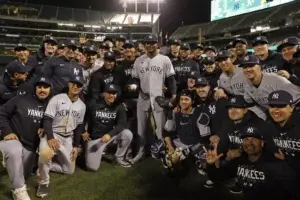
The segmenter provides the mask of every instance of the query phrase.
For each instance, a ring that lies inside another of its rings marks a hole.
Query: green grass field
[[[74,175],[51,174],[51,183],[50,187],[51,193],[44,199],[55,200],[145,200],[190,200],[201,199],[205,200],[222,199],[241,199],[229,194],[228,189],[220,188],[206,189],[202,186],[206,179],[205,177],[198,175],[196,171],[192,170],[186,178],[180,182],[179,188],[175,183],[175,181],[167,177],[164,172],[166,172],[162,167],[160,162],[148,157],[147,159],[142,162],[135,165],[131,168],[127,169],[105,162],[102,163],[99,171],[95,173],[86,171],[78,167]],[[10,189],[10,185],[7,173],[1,165],[0,170],[0,200],[8,200],[12,199]],[[39,199],[35,197],[36,176],[31,176],[27,183],[32,200]]]

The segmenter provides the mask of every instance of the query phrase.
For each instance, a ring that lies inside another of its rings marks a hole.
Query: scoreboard
[[[211,5],[211,21],[218,20],[226,18],[243,14],[276,6],[286,3],[291,2],[296,0],[212,0]]]

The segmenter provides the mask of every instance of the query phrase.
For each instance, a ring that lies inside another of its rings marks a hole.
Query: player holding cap
[[[158,46],[158,38],[154,35],[148,35],[145,41],[145,46],[147,53],[143,55],[136,59],[132,73],[132,77],[135,79],[136,83],[140,89],[140,92],[137,105],[138,131],[139,139],[139,145],[138,143],[139,150],[137,155],[134,159],[133,162],[139,161],[144,155],[145,136],[146,132],[147,123],[150,109],[152,110],[156,125],[156,135],[158,139],[162,139],[162,133],[163,127],[165,123],[165,116],[163,108],[160,107],[154,99],[158,96],[163,96],[163,89],[165,81],[167,82],[167,86],[170,93],[172,95],[171,102],[175,100],[176,96],[176,89],[175,72],[170,59],[166,56],[159,54],[157,50]]]
[[[86,108],[85,104],[79,99],[79,95],[83,86],[83,79],[79,76],[73,76],[68,83],[68,89],[67,93],[63,93],[55,96],[51,99],[46,109],[43,124],[45,135],[40,141],[39,152],[38,170],[39,178],[38,182],[39,184],[36,193],[37,196],[42,198],[48,195],[48,186],[50,182],[50,178],[49,174],[50,170],[56,172],[68,174],[74,173],[75,167],[75,162],[77,155],[77,148],[80,143],[81,134],[85,133],[85,126],[83,122],[85,114]],[[53,157],[56,157],[56,162],[52,161]]]
[[[25,183],[25,179],[29,176],[35,166],[36,156],[36,151],[38,147],[40,134],[42,133],[40,129],[43,116],[45,106],[46,107],[50,93],[50,89],[51,83],[46,78],[42,77],[36,82],[34,93],[31,93],[24,96],[17,96],[8,101],[0,110],[0,129],[4,140],[0,142],[0,150],[3,154],[5,163],[12,186],[13,200],[30,200]]]
[[[87,142],[86,149],[86,166],[88,170],[96,171],[99,169],[101,162],[102,155],[105,148],[113,141],[117,140],[118,144],[117,150],[115,154],[115,160],[117,164],[123,167],[129,167],[132,165],[127,161],[125,160],[125,156],[130,145],[132,140],[133,136],[132,132],[126,128],[127,119],[126,118],[126,111],[123,105],[117,102],[116,101],[117,95],[119,88],[116,84],[107,84],[104,88],[103,99],[97,100],[99,101],[94,100],[89,103],[87,113],[87,120],[88,128],[87,132],[83,135],[83,139]]]

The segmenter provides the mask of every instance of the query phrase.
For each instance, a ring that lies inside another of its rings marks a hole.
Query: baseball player
[[[156,125],[156,135],[158,139],[162,139],[162,132],[165,120],[164,110],[160,107],[158,105],[155,100],[155,97],[163,95],[163,89],[165,81],[167,82],[167,86],[169,91],[172,96],[171,101],[174,101],[176,97],[176,82],[174,77],[175,73],[174,69],[170,60],[167,56],[162,55],[157,53],[158,44],[158,40],[157,36],[153,35],[149,35],[145,40],[145,46],[147,53],[143,55],[136,59],[132,72],[132,76],[135,80],[140,90],[137,106],[138,130],[139,140],[138,144],[139,148],[138,154],[136,156],[133,160],[134,163],[144,157],[144,153],[145,137],[148,118],[149,116],[149,111],[152,110]],[[135,90],[138,88],[130,88]]]
[[[56,55],[58,56],[62,56],[64,51],[65,46],[66,46],[64,42],[60,42],[57,47]]]
[[[87,132],[83,135],[83,139],[87,142],[86,147],[86,168],[92,171],[96,171],[100,168],[102,154],[107,145],[116,140],[118,143],[118,148],[115,154],[115,160],[117,164],[123,167],[130,167],[131,165],[125,158],[129,146],[130,146],[133,136],[132,132],[126,128],[127,119],[126,118],[126,111],[123,105],[117,102],[116,103],[117,94],[119,87],[114,84],[107,84],[104,88],[103,98],[97,101],[93,100],[89,103],[87,113],[87,122],[88,128]]]
[[[244,96],[245,100],[249,103],[255,103],[266,109],[268,101],[268,97],[271,92],[278,90],[284,90],[290,93],[294,97],[294,102],[298,102],[300,99],[300,88],[292,83],[286,79],[276,74],[272,73],[267,73],[263,72],[258,58],[253,55],[245,56],[241,62],[240,67],[243,68],[244,74],[248,80],[246,85],[245,83],[245,92]]]
[[[218,81],[222,72],[216,65],[215,58],[213,57],[204,57],[202,61],[203,68],[203,72],[200,74],[204,77],[209,81],[211,86],[213,89],[217,87],[218,85]]]
[[[85,133],[84,119],[86,108],[85,104],[80,100],[79,95],[83,86],[83,80],[81,76],[74,76],[69,80],[67,93],[63,93],[55,96],[51,99],[46,109],[43,124],[45,135],[41,140],[39,145],[38,176],[38,187],[36,193],[37,196],[42,198],[48,195],[48,187],[50,180],[49,172],[52,171],[67,174],[73,174],[75,170],[75,162],[77,155],[77,148],[80,143],[81,134]],[[53,159],[55,156],[55,162]]]
[[[177,39],[173,40],[171,40],[170,43],[170,51],[168,55],[167,55],[170,59],[172,62],[178,58],[181,44],[181,41]]]
[[[207,46],[206,48],[205,46],[203,53],[207,56],[215,57],[217,55],[217,51],[216,47],[212,46]]]
[[[200,77],[200,73],[197,71],[191,71],[187,76],[187,87],[186,89],[190,90],[194,90],[195,88],[195,84],[196,80]]]
[[[246,39],[242,38],[238,38],[233,41],[234,48],[235,46],[237,58],[234,63],[237,65],[241,64],[240,63],[240,61],[244,56],[248,55],[251,55],[252,53],[247,51],[247,49],[248,43]]]
[[[3,136],[3,141],[0,142],[0,150],[3,155],[5,163],[12,186],[12,194],[14,200],[30,200],[25,183],[25,179],[29,176],[35,166],[36,156],[36,152],[39,142],[39,134],[41,134],[40,128],[43,117],[44,109],[46,106],[48,98],[50,94],[50,89],[51,83],[46,78],[42,77],[35,83],[35,90],[33,94],[31,93],[24,96],[17,96],[8,101],[0,110],[0,129]]]
[[[75,60],[74,62],[75,56],[75,52],[77,48],[77,42],[74,40],[69,40],[66,44],[66,46],[64,50],[64,55],[60,57],[53,57],[44,63],[44,65],[42,69],[42,74],[51,80],[53,87],[53,95],[60,94],[68,85],[69,79],[73,76],[83,76],[82,71],[83,70],[81,65],[79,65]]]

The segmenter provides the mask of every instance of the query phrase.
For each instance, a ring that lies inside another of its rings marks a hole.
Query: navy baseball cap
[[[114,84],[107,84],[104,86],[104,90],[102,91],[107,92],[118,92],[119,90],[118,86]]]
[[[228,43],[225,47],[226,50],[233,48],[235,48],[234,43],[233,41],[232,41]]]
[[[199,50],[197,49],[202,50],[204,49],[204,48],[202,44],[200,43],[196,43],[198,44],[194,45],[192,49],[195,50]]]
[[[241,43],[247,45],[248,43],[246,39],[244,38],[236,38],[233,42],[233,46],[236,46],[237,43]]]
[[[6,70],[7,73],[13,75],[15,73],[23,73],[28,72],[29,69],[21,62],[17,60],[15,60],[11,62],[7,65]]]
[[[172,40],[170,41],[170,45],[175,45],[180,46],[182,42],[180,41],[182,40],[177,39]]]
[[[226,106],[228,108],[247,108],[248,106],[248,105],[243,96],[244,95],[237,95],[230,97],[228,100],[228,102]]]
[[[78,42],[74,39],[71,39],[67,40],[65,44],[67,47],[71,47],[72,48],[77,49],[78,45]]]
[[[201,77],[197,78],[197,79],[195,83],[196,88],[198,86],[205,86],[209,85],[209,81],[204,77]]]
[[[219,61],[220,60],[229,58],[231,55],[229,51],[227,50],[223,50],[219,52],[218,53],[216,57],[216,61]]]
[[[106,49],[106,50],[110,49],[110,48],[109,44],[105,43],[101,43],[103,44],[100,44],[99,49]]]
[[[262,135],[264,135],[261,130],[264,130],[258,126],[248,125],[247,124],[240,135],[240,138],[243,139],[250,137],[256,138],[262,140],[264,140],[264,136]]]
[[[121,41],[125,42],[126,41],[126,37],[124,35],[120,35],[116,40],[117,41]]]
[[[110,37],[105,37],[104,41],[103,39],[103,43],[104,43],[108,41],[113,42],[113,39]]]
[[[269,94],[268,99],[268,105],[272,106],[277,105],[290,105],[294,103],[293,98],[293,96],[289,93],[285,91],[281,90],[277,90],[279,91],[275,91]]]
[[[57,39],[54,37],[50,35],[45,35],[43,38],[43,43],[53,43],[57,45],[58,43]]]
[[[98,48],[94,45],[89,45],[91,46],[87,46],[84,50],[85,50],[85,53],[97,54],[97,52]]]
[[[105,60],[115,60],[116,58],[115,54],[112,52],[105,52],[104,57]]]
[[[282,42],[277,48],[277,51],[282,51],[283,48],[290,46],[300,45],[300,39],[297,37],[287,37],[289,38],[285,38]]]
[[[186,89],[187,90],[183,90],[180,94],[180,96],[187,96],[188,97],[192,99],[190,100],[194,100],[195,95],[194,91],[193,91]]]
[[[144,43],[158,43],[158,37],[156,35],[152,34],[151,35],[147,35],[144,40]]]
[[[28,49],[25,44],[19,43],[15,46],[14,51],[23,51],[28,50]]]
[[[248,55],[244,56],[240,61],[240,65],[238,66],[244,68],[248,67],[251,67],[255,65],[260,65],[260,62],[257,56],[253,55]]]
[[[202,62],[204,65],[208,65],[216,63],[215,62],[215,58],[211,56],[208,56],[204,58]]]
[[[191,49],[189,44],[187,43],[183,43],[180,45],[180,49],[183,50],[190,50]]]
[[[210,50],[211,50],[216,53],[217,53],[217,51],[216,47],[212,46],[208,46],[204,48],[204,53]]]
[[[128,41],[126,41],[122,47],[125,49],[130,49],[135,47],[133,43]]]
[[[196,71],[191,71],[188,75],[187,77],[189,78],[198,79],[196,78],[200,77],[200,72]]]
[[[66,47],[65,42],[61,42],[59,43],[57,48],[60,49],[64,49]]]
[[[252,42],[252,46],[255,46],[259,44],[268,44],[268,41],[266,37],[264,36],[257,36]]]
[[[84,82],[83,77],[74,75],[72,75],[69,81],[69,82],[79,84],[81,86],[85,85],[84,84]]]
[[[46,85],[50,87],[51,87],[51,82],[48,78],[41,76],[41,78],[40,76],[36,82],[35,81],[35,86],[38,85]]]

